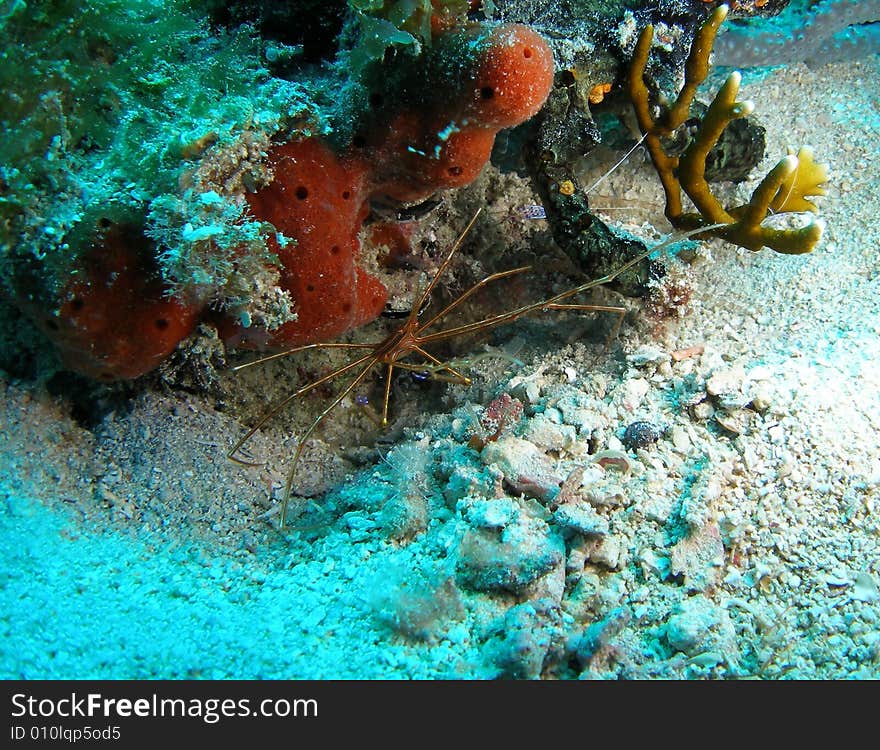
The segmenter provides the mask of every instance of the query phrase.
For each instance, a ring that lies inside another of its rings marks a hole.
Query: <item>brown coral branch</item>
[[[753,251],[768,247],[780,253],[793,254],[811,252],[821,237],[823,224],[814,219],[803,225],[778,228],[764,226],[763,221],[772,213],[816,212],[817,208],[809,197],[825,194],[823,183],[828,179],[826,166],[815,163],[810,149],[801,149],[797,156],[790,153],[773,168],[755,189],[747,205],[725,208],[713,193],[705,177],[706,158],[732,120],[751,115],[754,106],[750,101],[740,102],[736,100],[741,79],[740,73],[732,73],[713,99],[688,147],[680,157],[669,156],[664,149],[661,139],[669,135],[687,120],[696,90],[708,74],[710,54],[718,28],[727,16],[727,6],[721,5],[708,17],[695,36],[685,68],[685,82],[676,100],[656,118],[652,113],[645,72],[653,39],[653,27],[649,25],[642,31],[633,54],[628,78],[628,92],[650,156],[663,186],[666,198],[666,216],[676,228],[691,229],[707,226],[707,233]],[[682,200],[682,190],[696,207],[697,213],[685,213]],[[724,226],[708,229],[711,224]]]

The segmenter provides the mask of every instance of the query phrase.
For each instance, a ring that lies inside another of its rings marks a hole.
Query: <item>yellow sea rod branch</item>
[[[675,228],[690,229],[706,226],[706,233],[754,251],[766,246],[780,253],[793,254],[810,252],[820,240],[823,226],[821,221],[812,219],[805,224],[783,228],[765,227],[762,222],[772,213],[816,212],[817,208],[808,197],[826,194],[823,185],[827,178],[826,166],[814,163],[810,149],[801,149],[796,156],[791,153],[779,162],[761,182],[746,205],[725,208],[713,193],[705,178],[706,158],[730,122],[753,113],[754,104],[736,100],[741,79],[739,72],[731,74],[711,103],[689,145],[680,157],[671,156],[664,150],[661,139],[679,128],[688,118],[696,90],[708,74],[710,54],[718,28],[727,16],[727,5],[717,7],[696,33],[685,67],[685,82],[676,100],[657,117],[653,116],[645,74],[653,38],[653,27],[649,25],[644,28],[637,42],[631,61],[627,88],[647,148],[664,189],[666,200],[666,215]],[[689,197],[698,213],[684,213],[681,191]]]

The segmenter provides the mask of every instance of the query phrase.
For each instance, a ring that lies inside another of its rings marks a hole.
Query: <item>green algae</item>
[[[193,159],[209,144],[217,148],[237,142],[247,130],[257,128],[271,134],[291,118],[315,113],[305,86],[271,77],[262,58],[262,42],[248,25],[227,32],[211,29],[195,3],[178,0],[93,0],[85,3],[69,0],[48,4],[20,4],[2,19],[0,64],[1,120],[6,137],[0,143],[0,281],[20,294],[22,268],[37,268],[46,292],[54,293],[76,269],[76,261],[103,223],[143,223],[168,251],[166,258],[175,259],[199,236],[187,237],[184,231],[190,218],[166,211],[170,195],[177,198]],[[169,282],[186,286],[194,272],[214,275],[211,267],[196,269],[170,261],[163,270]],[[229,208],[225,218],[220,211],[223,229],[233,230],[240,218]],[[203,206],[190,203],[180,208],[187,212]],[[196,214],[196,226],[206,223]]]

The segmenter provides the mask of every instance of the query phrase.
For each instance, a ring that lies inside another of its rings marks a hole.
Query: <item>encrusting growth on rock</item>
[[[753,251],[768,247],[785,255],[812,252],[822,235],[822,222],[811,220],[804,225],[781,228],[766,226],[762,223],[769,215],[777,213],[816,212],[817,208],[809,198],[826,194],[822,184],[828,179],[826,166],[815,162],[810,148],[801,148],[797,155],[789,153],[764,178],[754,190],[747,204],[726,209],[713,194],[705,177],[707,155],[729,123],[752,113],[754,104],[736,101],[741,75],[733,72],[713,99],[690,144],[681,156],[669,156],[661,142],[686,122],[697,89],[706,77],[710,67],[709,58],[718,28],[727,16],[728,6],[720,5],[707,19],[695,36],[685,69],[685,83],[677,98],[658,117],[653,114],[644,77],[653,38],[653,28],[650,24],[643,29],[633,54],[629,73],[628,90],[645,143],[665,191],[667,217],[676,228],[689,229],[721,224],[719,228],[707,229],[707,233]],[[682,201],[682,190],[691,199],[698,213],[685,212]]]

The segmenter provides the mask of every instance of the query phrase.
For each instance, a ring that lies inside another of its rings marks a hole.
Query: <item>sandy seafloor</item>
[[[396,432],[379,446],[357,410],[345,407],[331,418],[302,474],[331,490],[296,509],[311,527],[277,533],[277,501],[300,418],[277,419],[247,447],[267,465],[249,470],[226,461],[225,452],[260,412],[263,397],[284,395],[295,382],[295,362],[232,375],[204,395],[148,387],[90,431],[71,418],[71,404],[34,383],[4,380],[0,420],[0,539],[2,543],[0,675],[9,678],[484,678],[500,676],[562,678],[880,678],[880,231],[877,220],[880,203],[880,63],[876,56],[859,62],[748,73],[744,88],[768,134],[768,165],[790,145],[810,144],[830,168],[831,186],[821,205],[828,232],[811,255],[789,257],[713,244],[691,268],[693,295],[686,315],[658,327],[639,319],[637,303],[608,352],[577,337],[588,321],[568,318],[521,321],[489,342],[503,357],[477,359],[474,385],[403,394]],[[617,206],[612,218],[622,222],[662,221],[655,175],[635,157],[598,190]],[[479,454],[466,447],[476,416],[502,392],[522,398],[526,412],[516,429]],[[639,419],[663,426],[661,439],[604,468],[592,462],[597,451],[619,450],[624,427]],[[553,485],[583,467],[583,483],[567,482],[567,514],[547,502],[517,497],[514,474]],[[516,225],[518,196],[492,195],[494,221]],[[514,241],[547,242],[539,221],[503,232]],[[704,352],[676,361],[669,354],[696,345]],[[480,203],[478,187],[460,204]]]

